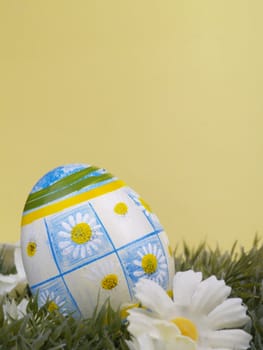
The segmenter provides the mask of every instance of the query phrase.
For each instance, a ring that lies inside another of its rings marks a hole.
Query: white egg
[[[117,308],[123,303],[127,303],[134,300],[134,285],[141,278],[147,278],[156,281],[166,290],[170,289],[171,282],[174,271],[174,266],[167,237],[157,217],[143,199],[123,182],[110,174],[104,169],[82,164],[73,164],[58,167],[48,173],[37,182],[29,195],[25,205],[22,219],[21,242],[23,262],[31,290],[34,295],[38,292],[40,306],[48,299],[53,301],[49,304],[51,309],[59,308],[62,313],[72,313],[77,317],[86,317],[91,316],[99,298],[100,305],[109,297],[113,307]]]

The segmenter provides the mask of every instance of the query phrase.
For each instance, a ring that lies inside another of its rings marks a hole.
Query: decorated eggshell
[[[93,166],[79,164],[58,167],[48,173],[37,182],[29,195],[25,205],[22,220],[21,242],[23,262],[30,287],[33,294],[38,293],[40,306],[48,299],[53,301],[49,304],[51,309],[59,308],[62,313],[73,313],[76,317],[81,316],[87,317],[91,315],[97,303],[99,293],[101,303],[110,297],[111,305],[116,309],[120,304],[134,301],[134,285],[141,278],[147,278],[156,281],[166,290],[170,289],[171,279],[173,272],[173,262],[167,237],[157,217],[143,199],[123,182],[104,170]]]

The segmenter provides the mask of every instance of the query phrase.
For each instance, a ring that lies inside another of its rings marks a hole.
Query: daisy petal
[[[132,274],[136,277],[139,277],[145,274],[143,273],[145,272],[138,270],[140,271],[136,271]]]
[[[10,318],[10,320],[15,319],[19,319],[23,317],[26,313],[26,307],[28,303],[29,302],[25,299],[23,299],[18,306],[13,298],[12,301],[7,300],[3,303],[2,308],[3,306],[4,317],[6,318]]]
[[[68,233],[64,231],[59,231],[58,234],[60,237],[65,238],[70,238],[71,237],[70,233]]]
[[[81,248],[81,252],[80,255],[81,253],[81,257],[83,260],[86,256],[86,250],[84,246],[79,247]]]
[[[71,226],[72,227],[74,227],[76,223],[75,224],[75,220],[73,216],[71,214],[68,219]]]
[[[157,257],[160,263],[162,263],[166,262],[166,260],[164,256],[162,255],[158,255]],[[160,254],[162,254],[161,252]]]
[[[91,256],[92,252],[89,246],[87,244],[86,246],[86,251],[89,256],[90,254]]]
[[[69,232],[70,232],[72,228],[68,223],[64,222],[62,222],[62,226]]]
[[[151,350],[157,350],[156,346],[154,345],[153,341],[147,334],[143,334],[143,335],[137,338],[133,339],[133,341],[126,341],[126,345],[127,344],[129,349],[132,350],[140,350],[144,349]]]
[[[153,325],[157,328],[160,333],[161,337],[159,338],[170,339],[175,339],[178,335],[182,334],[181,333],[179,329],[175,324],[164,320],[156,319],[157,320],[153,320]]]
[[[129,350],[139,350],[140,348],[139,344],[137,340],[138,339],[133,339],[133,341],[129,340],[125,340],[126,345],[128,346]],[[151,348],[150,348],[151,350],[153,349]]]
[[[79,211],[76,215],[76,223],[78,224],[82,222],[82,216],[80,212]]]
[[[135,260],[133,261],[134,265],[135,265],[139,267],[143,266],[142,265],[141,261],[137,260]]]
[[[143,246],[142,249],[144,253],[144,254],[148,254],[148,252],[145,246]]]
[[[172,340],[166,341],[166,345],[165,349],[168,350],[197,350],[196,345],[190,338],[182,336],[177,336],[176,338],[176,342],[175,344],[175,340]],[[164,349],[163,347],[162,349]]]
[[[192,308],[196,311],[201,311],[205,313],[208,313],[214,308],[225,300],[229,296],[231,292],[231,288],[225,285],[225,282],[222,280],[217,280],[215,276],[211,276],[205,280],[200,283],[192,297]]]
[[[152,335],[156,338],[158,338],[158,332],[152,328],[152,323],[154,319],[145,311],[142,309],[134,308],[129,310],[129,315],[127,319],[129,322],[129,331],[136,337],[140,336],[144,333],[148,333],[152,330]]]
[[[67,255],[71,253],[74,248],[74,246],[72,245],[69,246],[63,249],[62,254],[63,255]]]
[[[173,296],[175,304],[180,304],[180,306],[189,306],[191,303],[191,299],[194,292],[201,281],[202,279],[202,273],[200,272],[195,272],[191,270],[183,272],[177,272],[174,278],[173,283]]]
[[[226,349],[232,350],[236,349],[241,350],[245,350],[249,348],[249,344],[252,338],[251,335],[242,330],[238,329],[233,329],[235,330],[221,330],[213,332],[210,333],[207,337],[207,342],[211,347],[213,349],[221,348]]]
[[[93,249],[93,250],[98,251],[98,247],[94,244],[91,242],[89,243],[90,245]]]
[[[61,243],[60,241],[58,245],[59,247],[59,248],[63,249],[69,246],[70,244],[71,246],[71,242],[69,241],[61,241]]]
[[[131,333],[135,338],[133,345],[134,347],[131,346],[130,349],[143,350],[147,349],[160,350],[196,350],[195,344],[190,338],[182,336],[180,331],[176,325],[172,323],[165,320],[153,318],[150,313],[144,310],[136,308],[129,310],[130,315],[128,317],[129,324],[128,328]]]
[[[24,316],[25,314],[26,316],[26,309],[29,301],[28,300],[24,298],[17,306],[18,314],[18,318],[20,318]]]
[[[135,294],[137,299],[145,306],[153,311],[157,312],[160,316],[166,318],[170,316],[171,312],[174,308],[174,304],[170,298],[166,293],[163,288],[156,283],[150,280],[145,279],[141,279],[136,285],[135,290]]]
[[[98,234],[102,234],[102,233],[97,231],[100,229],[101,229],[101,225],[99,224],[95,225],[92,225],[92,229],[94,232],[94,233]]]
[[[75,260],[79,255],[80,247],[78,246],[76,246],[73,251],[72,255]]]
[[[222,304],[217,306],[214,310],[209,313],[208,317],[208,321],[212,329],[229,328],[234,328],[242,326],[248,322],[249,318],[246,314],[246,308],[242,304],[242,300],[238,298],[233,298],[225,300]]]
[[[10,275],[8,276],[0,274],[0,295],[3,295],[9,292],[16,287],[17,283],[17,276],[15,275]]]
[[[90,226],[94,227],[94,229],[97,228],[101,226],[100,224],[97,224],[97,222],[95,218],[93,216],[88,222]]]
[[[83,217],[83,221],[87,223],[88,221],[89,223],[89,214],[85,214]]]

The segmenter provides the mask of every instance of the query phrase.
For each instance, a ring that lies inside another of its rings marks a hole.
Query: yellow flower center
[[[111,290],[115,288],[118,284],[118,276],[115,274],[108,274],[102,279],[101,283],[101,287],[106,290]]]
[[[167,290],[167,294],[172,300],[173,298],[173,290]]]
[[[37,248],[37,244],[34,242],[29,242],[27,245],[27,255],[31,257],[35,255]]]
[[[158,262],[156,256],[152,254],[147,254],[142,258],[141,265],[142,263],[142,268],[146,274],[152,274],[156,271],[158,266]]]
[[[87,242],[91,239],[92,235],[92,230],[89,224],[85,223],[79,223],[72,228],[71,233],[71,237],[72,241],[78,244],[83,244]]]
[[[196,327],[194,323],[188,319],[187,318],[179,317],[172,320],[170,321],[173,323],[179,328],[182,334],[183,335],[191,338],[192,340],[197,341],[198,339],[198,332]]]
[[[139,308],[140,306],[140,304],[138,303],[133,303],[135,304],[131,304],[122,308],[120,312],[121,319],[125,319],[127,318],[129,314],[129,310],[133,308]]]
[[[140,198],[139,199],[139,200],[141,204],[148,212],[152,213],[151,207],[149,205],[144,199]]]
[[[52,312],[59,309],[58,305],[53,301],[51,301],[48,306],[48,308],[47,308],[49,312]]]
[[[114,212],[119,215],[123,215],[127,214],[128,210],[128,207],[124,202],[120,202],[116,204],[114,208]]]

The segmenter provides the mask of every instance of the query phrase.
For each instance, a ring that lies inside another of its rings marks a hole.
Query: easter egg
[[[167,236],[157,217],[151,210],[148,204],[133,190],[120,180],[105,170],[94,166],[79,164],[72,164],[58,167],[47,173],[36,183],[28,197],[23,212],[21,234],[21,245],[23,262],[30,288],[33,294],[38,293],[39,304],[44,305],[48,299],[50,310],[58,309],[65,314],[71,313],[77,317],[87,317],[91,316],[98,302],[102,304],[106,299],[110,299],[112,307],[116,309],[123,303],[133,302],[134,298],[134,287],[139,278],[147,278],[157,282],[166,290],[170,289],[174,266]]]

